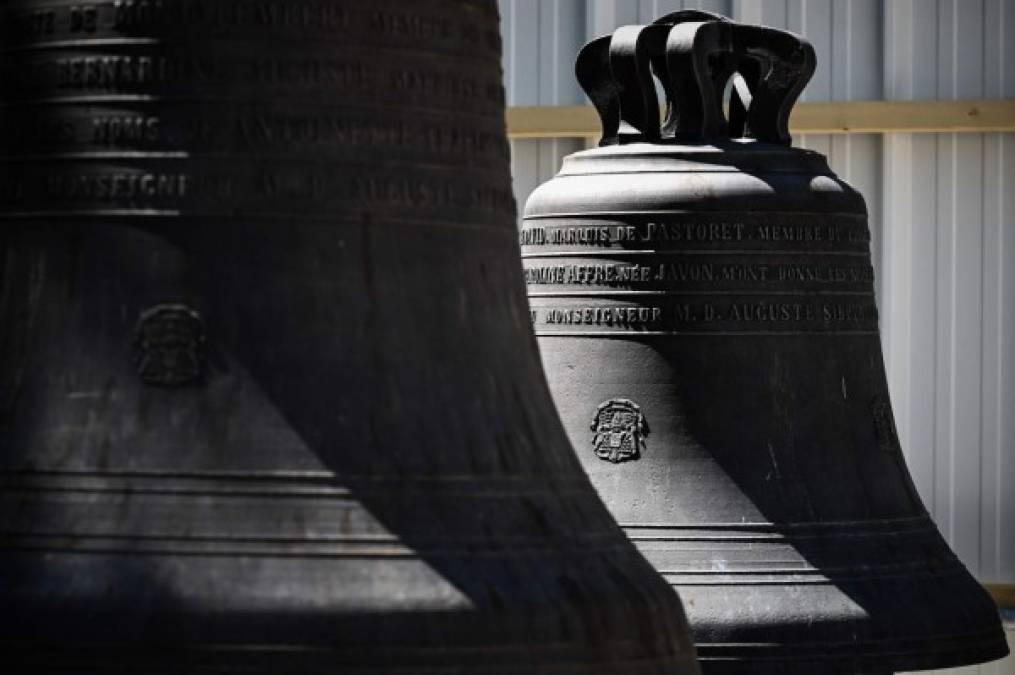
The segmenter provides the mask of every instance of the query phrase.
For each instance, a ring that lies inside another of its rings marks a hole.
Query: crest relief
[[[645,447],[645,438],[648,434],[648,426],[638,405],[628,399],[612,399],[598,405],[591,427],[594,433],[592,441],[596,455],[602,460],[617,463],[639,459]]]
[[[178,387],[199,381],[204,377],[206,356],[205,351],[207,339],[205,322],[196,310],[181,304],[161,304],[142,312],[134,328],[132,339],[132,360],[140,378],[148,385],[164,387]]]

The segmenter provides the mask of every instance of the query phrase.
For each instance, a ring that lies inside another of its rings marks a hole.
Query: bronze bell
[[[684,599],[704,673],[873,673],[946,667],[995,659],[1007,653],[997,609],[944,542],[919,499],[907,471],[893,421],[878,332],[866,208],[862,196],[834,175],[819,153],[791,148],[787,124],[791,107],[815,69],[814,50],[798,36],[697,12],[672,14],[653,26],[627,26],[586,46],[577,59],[577,76],[603,119],[602,147],[567,156],[557,177],[536,190],[527,204],[521,240],[533,322],[552,393],[583,466],[623,529]],[[660,80],[669,108],[661,120],[652,77]]]
[[[678,598],[619,531],[580,469],[553,410],[531,333],[518,254],[506,139],[496,6],[492,0],[105,0],[90,3],[16,0],[4,3],[0,125],[0,643],[4,672],[145,673],[617,673],[693,675],[698,672]]]

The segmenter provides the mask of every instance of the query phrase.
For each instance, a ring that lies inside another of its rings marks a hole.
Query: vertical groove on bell
[[[518,267],[495,4],[470,0],[114,1],[14,0],[3,7],[0,164],[0,347],[0,642],[11,664],[36,672],[491,673],[695,674],[697,668],[679,600],[617,528],[574,459],[543,383]]]
[[[568,156],[558,176],[535,191],[526,206],[521,242],[532,317],[549,383],[569,437],[590,477],[628,536],[682,596],[705,674],[865,673],[942,668],[997,659],[1007,652],[996,608],[937,533],[908,476],[892,416],[880,345],[865,203],[859,194],[833,174],[820,154],[788,147],[788,113],[814,68],[814,49],[798,36],[695,12],[677,12],[648,27],[629,26],[588,43],[577,61],[578,78],[603,117],[603,147]],[[643,96],[654,96],[646,68],[666,83],[668,117],[646,133]],[[737,81],[727,121],[721,94],[730,81]]]

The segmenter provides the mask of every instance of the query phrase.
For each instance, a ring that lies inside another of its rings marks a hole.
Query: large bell
[[[493,0],[108,0],[90,3],[16,0],[4,3],[0,125],[0,659],[4,672],[118,673],[620,673],[692,675],[698,672],[678,599],[616,526],[583,474],[554,413],[531,334],[520,269],[505,134],[496,10]]]
[[[815,68],[811,45],[788,33],[741,24],[696,12],[668,16],[655,25],[624,27],[587,45],[578,58],[577,75],[604,120],[603,147],[571,154],[557,177],[536,190],[527,204],[521,240],[533,322],[555,402],[585,469],[625,531],[683,598],[705,673],[874,673],[944,667],[999,658],[1007,652],[996,608],[943,541],[913,488],[896,435],[880,346],[865,204],[861,195],[834,175],[821,154],[789,147],[788,112]],[[660,119],[653,73],[670,99],[667,117]]]

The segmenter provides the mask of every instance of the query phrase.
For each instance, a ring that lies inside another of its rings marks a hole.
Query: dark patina
[[[833,174],[821,154],[789,147],[789,111],[815,68],[814,51],[806,41],[785,32],[741,24],[700,12],[680,12],[649,26],[627,26],[584,47],[577,60],[577,76],[603,120],[603,147],[570,155],[557,177],[537,190],[527,204],[521,240],[531,311],[552,393],[583,465],[625,531],[683,598],[706,674],[875,673],[946,667],[995,659],[1007,653],[996,608],[937,533],[908,475],[892,417],[878,331],[866,207],[860,194]],[[619,400],[652,432],[645,436],[630,411],[605,425],[598,417]],[[653,75],[668,99],[665,114],[660,116]]]
[[[617,529],[573,456],[546,389],[530,327],[519,263],[504,118],[497,16],[493,0],[10,0],[0,6],[0,187],[0,666],[7,673],[552,673],[694,675],[698,672],[678,598]]]

